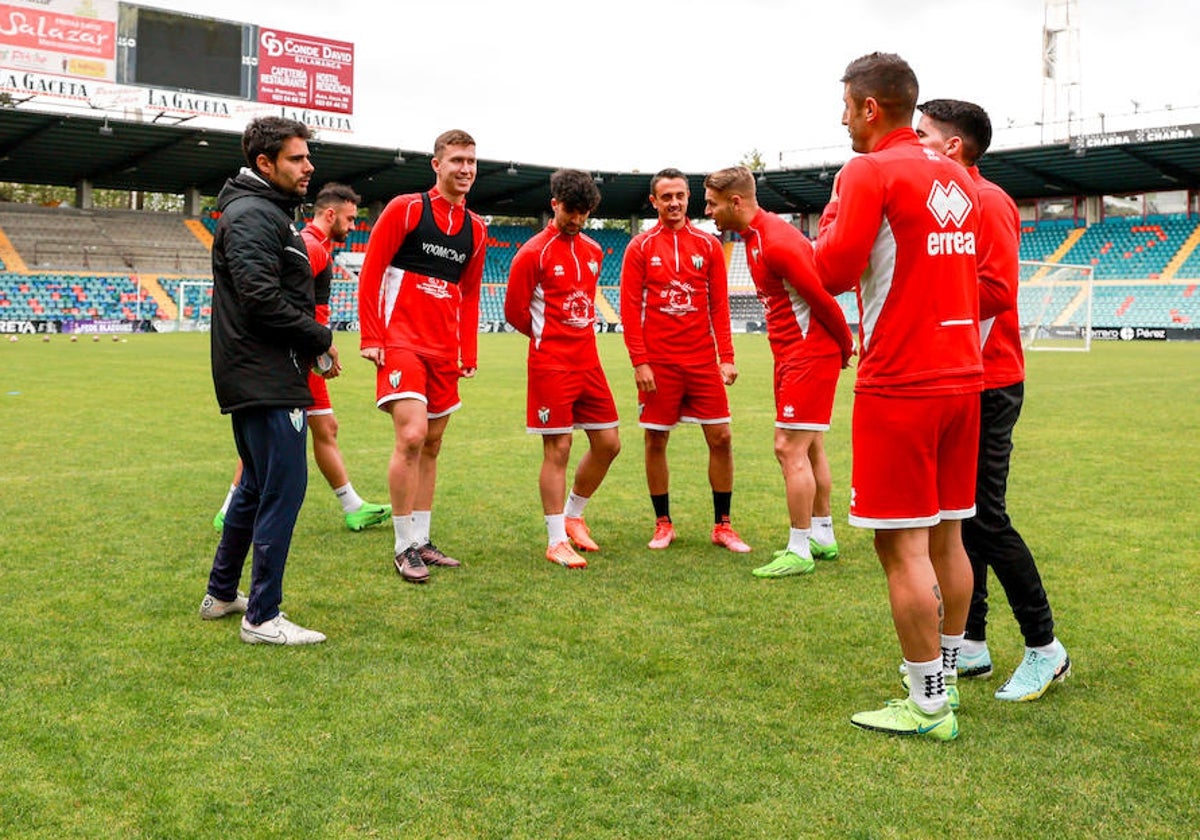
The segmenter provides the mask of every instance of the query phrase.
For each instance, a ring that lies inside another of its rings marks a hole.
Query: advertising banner
[[[0,4],[0,65],[18,70],[48,73],[100,81],[114,81],[117,31],[117,0],[3,0]]]
[[[259,103],[286,105],[350,114],[353,110],[353,44],[334,41],[267,28],[259,28],[258,80],[257,89]]]

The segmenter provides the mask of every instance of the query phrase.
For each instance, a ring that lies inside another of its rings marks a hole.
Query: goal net
[[[1090,351],[1092,320],[1093,270],[1091,266],[1025,261],[1021,261],[1018,296],[1018,307],[1024,346],[1027,350]]]

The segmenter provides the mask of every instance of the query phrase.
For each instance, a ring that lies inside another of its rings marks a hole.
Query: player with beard
[[[774,449],[783,474],[790,527],[787,547],[774,553],[771,562],[752,570],[757,577],[776,578],[809,573],[815,570],[814,556],[824,560],[835,560],[839,553],[832,526],[831,499],[832,477],[824,446],[824,434],[830,426],[838,377],[852,353],[852,337],[840,305],[823,287],[814,268],[811,243],[797,228],[757,204],[754,175],[744,165],[713,172],[705,180],[706,213],[722,231],[737,232],[745,241],[747,262],[766,315],[768,337],[773,354],[776,411]]]
[[[624,340],[633,365],[639,403],[639,424],[645,431],[645,473],[657,524],[648,548],[664,549],[677,538],[670,513],[667,449],[670,433],[681,421],[700,424],[709,451],[708,474],[715,514],[710,542],[741,554],[751,550],[730,525],[734,469],[729,403],[725,388],[736,381],[738,374],[732,345],[725,258],[719,240],[691,224],[687,215],[689,192],[685,174],[670,167],[657,173],[650,181],[650,200],[658,215],[658,224],[632,238],[625,251],[621,278],[621,318]]]
[[[350,481],[337,440],[338,426],[330,399],[327,380],[340,375],[341,363],[331,361],[327,369],[310,371],[308,381],[313,400],[307,411],[314,460],[341,505],[345,526],[355,532],[386,521],[391,517],[391,506],[368,503],[358,495]],[[312,220],[301,231],[314,276],[317,321],[328,326],[331,321],[330,299],[333,270],[332,251],[335,243],[343,244],[356,223],[360,197],[348,186],[329,182],[322,188],[314,201]],[[239,459],[231,488],[222,507],[214,519],[214,526],[219,530],[223,529],[224,516],[241,476],[243,465]]]

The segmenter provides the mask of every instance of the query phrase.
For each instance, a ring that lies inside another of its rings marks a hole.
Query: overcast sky
[[[1009,124],[1030,126],[1043,117],[1042,30],[1046,18],[1044,0],[599,0],[563,3],[546,0],[254,0],[137,0],[143,4],[354,43],[356,142],[428,152],[438,132],[456,126],[474,134],[481,158],[599,170],[654,171],[668,165],[699,172],[737,163],[750,149],[760,150],[769,169],[826,154],[832,160],[849,156],[845,131],[840,125],[842,86],[838,80],[849,60],[876,50],[900,53],[915,68],[923,98],[948,97],[974,100],[988,109],[998,130]],[[1200,123],[1180,109],[1200,106],[1200,75],[1190,57],[1200,45],[1200,17],[1192,0],[1078,0],[1082,114],[1108,113],[1108,129],[1121,128],[1121,114],[1156,112],[1160,124]]]

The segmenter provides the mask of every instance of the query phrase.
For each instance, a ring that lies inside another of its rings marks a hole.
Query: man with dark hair
[[[220,217],[212,245],[214,284],[211,348],[214,385],[222,413],[231,414],[235,444],[245,469],[228,510],[199,613],[207,620],[243,612],[240,635],[243,642],[292,645],[324,642],[324,634],[295,625],[280,610],[283,576],[293,531],[307,486],[305,407],[313,400],[306,378],[317,357],[327,353],[332,365],[338,363],[330,329],[316,321],[313,275],[304,244],[292,221],[313,173],[308,147],[309,129],[302,123],[278,117],[255,118],[244,131],[242,144],[248,166],[226,182],[217,199]],[[250,595],[247,599],[236,590],[246,558],[253,547]]]
[[[912,125],[919,84],[911,68],[899,55],[876,53],[852,61],[844,73],[843,117],[856,157],[841,168],[821,220],[815,255],[821,279],[832,294],[856,289],[860,315],[860,351],[852,426],[853,459],[850,524],[874,530],[876,551],[886,576],[893,619],[909,678],[909,695],[878,710],[853,714],[851,723],[864,729],[947,740],[957,737],[957,659],[970,600],[971,570],[961,538],[961,521],[973,515],[982,374],[975,250],[979,199],[971,177],[955,162],[921,146]]]
[[[338,426],[333,410],[326,380],[340,375],[342,364],[332,362],[321,371],[320,366],[309,372],[309,387],[312,394],[312,403],[307,410],[314,460],[341,505],[346,528],[358,531],[391,519],[391,506],[368,503],[358,495],[350,482],[337,439]],[[321,324],[330,325],[331,316],[329,304],[333,272],[332,252],[334,243],[344,243],[355,224],[361,198],[348,186],[329,182],[319,192],[314,202],[312,220],[301,231],[315,278],[316,317]],[[224,515],[241,476],[242,465],[239,460],[230,492],[213,522],[219,531],[223,528]]]
[[[814,572],[815,558],[835,560],[839,550],[833,533],[831,505],[832,475],[824,447],[824,433],[830,426],[839,373],[852,355],[853,339],[840,305],[823,287],[813,264],[812,244],[797,228],[757,204],[755,178],[747,167],[737,166],[713,172],[705,180],[706,213],[722,231],[737,232],[744,240],[748,265],[766,315],[768,337],[774,359],[774,390],[776,409],[774,448],[783,476],[790,529],[786,547],[773,553],[771,561],[752,570],[755,577],[778,578]]]
[[[729,404],[725,389],[738,378],[731,335],[725,257],[719,240],[691,224],[687,215],[689,192],[686,174],[670,167],[657,173],[650,182],[650,201],[659,215],[656,226],[633,237],[625,251],[621,275],[620,298],[624,340],[633,365],[639,403],[639,424],[645,431],[645,473],[657,524],[649,548],[664,549],[676,538],[670,513],[667,447],[671,431],[682,421],[700,424],[709,451],[708,474],[715,508],[711,542],[740,554],[751,550],[729,524],[733,483],[733,460]]]
[[[373,226],[360,275],[359,307],[362,356],[376,365],[377,406],[391,415],[396,439],[388,469],[394,536],[394,566],[403,579],[416,584],[428,581],[428,566],[456,567],[461,564],[435,547],[430,535],[438,456],[450,415],[461,407],[457,380],[474,377],[477,367],[479,300],[486,250],[487,228],[481,217],[466,208],[466,197],[477,175],[475,140],[463,130],[449,130],[436,137],[431,163],[437,184],[427,192],[400,195],[389,202]]]
[[[550,181],[552,221],[520,248],[511,265],[505,304],[506,320],[518,331],[530,338],[528,357],[527,432],[543,436],[543,460],[539,476],[539,489],[548,535],[547,560],[569,568],[586,568],[587,562],[570,545],[587,552],[599,550],[584,519],[584,508],[603,480],[620,449],[617,410],[598,355],[595,336],[595,299],[603,255],[600,245],[581,231],[600,201],[600,193],[590,173],[565,168],[554,173]],[[567,467],[575,428],[584,429],[590,446],[578,463],[570,496],[565,499]]]
[[[962,522],[962,539],[973,569],[974,586],[962,649],[957,664],[959,677],[989,677],[993,668],[986,641],[988,570],[990,566],[1002,586],[1026,642],[1023,661],[995,695],[1000,700],[1026,701],[1039,699],[1052,683],[1067,678],[1071,666],[1067,652],[1055,635],[1053,615],[1035,560],[1005,509],[1013,431],[1023,404],[1024,362],[1017,305],[1019,270],[1020,217],[1014,201],[998,186],[983,177],[976,164],[991,144],[992,128],[987,112],[975,103],[939,98],[917,106],[922,115],[915,130],[923,145],[966,167],[979,192],[980,222],[977,245],[984,382],[980,400],[980,430],[975,499],[975,516]]]

